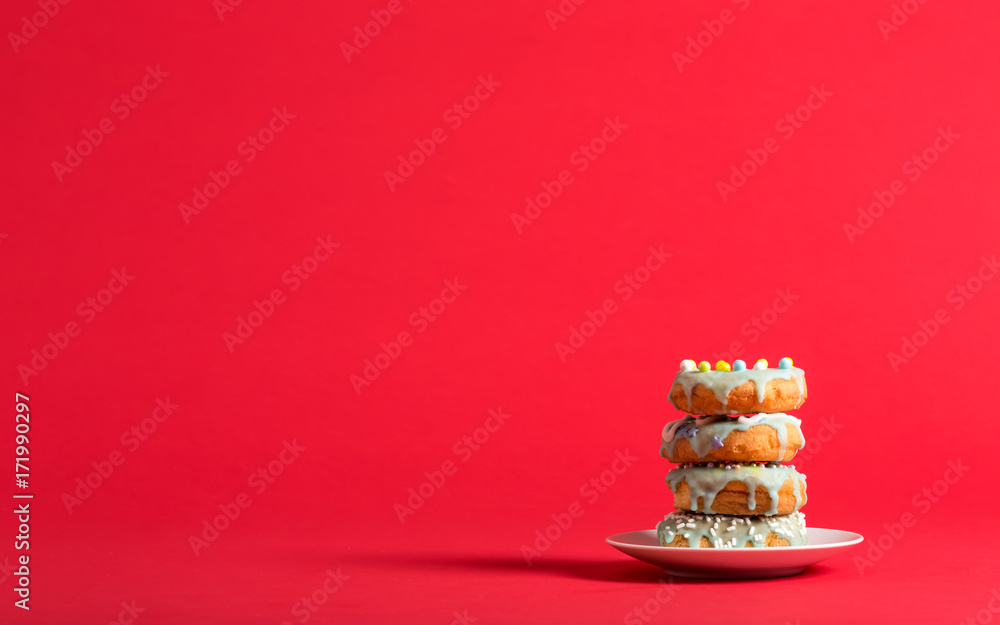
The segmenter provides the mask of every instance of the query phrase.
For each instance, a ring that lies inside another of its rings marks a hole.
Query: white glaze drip
[[[801,546],[809,544],[804,515],[799,512],[777,516],[746,516],[712,515],[683,512],[674,512],[667,515],[656,527],[660,545],[667,546],[679,535],[687,539],[690,548],[700,548],[702,537],[707,538],[713,548],[745,548],[748,542],[755,548],[765,547],[768,533],[773,533],[780,538],[786,539],[790,546]]]
[[[782,413],[767,414],[761,413],[754,415],[745,415],[735,418],[724,415],[713,415],[697,417],[687,415],[681,419],[666,424],[662,433],[661,455],[672,456],[677,442],[680,438],[686,438],[699,458],[703,458],[714,449],[713,440],[716,436],[724,441],[732,431],[746,431],[757,425],[766,425],[772,427],[777,433],[780,448],[777,457],[770,460],[782,461],[786,452],[788,443],[787,426],[790,425],[799,431],[799,436],[805,441],[800,428],[801,419]],[[690,435],[692,428],[697,430],[695,434]]]
[[[681,370],[676,374],[673,384],[680,384],[684,391],[688,407],[692,407],[692,393],[695,386],[701,385],[711,390],[721,404],[723,412],[728,412],[728,395],[734,389],[749,381],[754,381],[758,403],[762,403],[766,396],[767,383],[775,379],[789,380],[796,379],[800,395],[804,394],[804,370],[794,367],[786,369],[775,368],[759,369],[748,369],[737,371],[715,371]]]
[[[704,505],[703,513],[711,514],[715,497],[732,481],[742,482],[748,489],[748,510],[756,511],[756,490],[758,486],[764,487],[770,497],[770,507],[762,513],[768,516],[778,514],[779,490],[787,480],[792,479],[796,511],[802,506],[802,486],[805,482],[805,476],[796,471],[793,465],[776,465],[762,466],[746,464],[730,465],[719,462],[718,466],[700,465],[683,465],[669,471],[665,480],[675,494],[682,480],[688,484],[691,510],[699,511],[699,498]]]

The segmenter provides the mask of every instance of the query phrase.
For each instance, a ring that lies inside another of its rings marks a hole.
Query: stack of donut
[[[777,368],[769,368],[766,360],[761,359],[749,370],[741,359],[731,365],[720,360],[713,371],[709,363],[684,360],[671,388],[670,398],[675,407],[689,414],[663,428],[661,455],[679,465],[668,473],[666,481],[674,493],[674,511],[657,525],[658,540],[662,546],[700,548],[743,548],[807,545],[805,519],[799,510],[806,501],[806,478],[787,463],[804,444],[799,419],[784,413],[802,406],[807,394],[803,370],[792,366],[791,358],[782,358]]]

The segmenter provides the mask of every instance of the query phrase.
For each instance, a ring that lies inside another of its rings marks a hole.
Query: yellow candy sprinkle
[[[731,371],[731,367],[728,362],[721,360],[716,363],[716,370],[723,371]]]
[[[756,364],[760,364],[762,363],[766,368],[768,365],[768,361],[765,359],[759,359]]]
[[[705,361],[701,361],[698,365],[698,370],[702,372],[706,372],[710,370],[711,366],[709,362]]]

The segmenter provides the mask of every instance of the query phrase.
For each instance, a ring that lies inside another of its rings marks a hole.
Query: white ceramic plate
[[[773,547],[734,549],[664,547],[659,544],[655,530],[626,532],[608,537],[605,542],[639,560],[661,567],[670,575],[686,577],[721,579],[760,578],[789,576],[801,573],[810,565],[815,564],[835,555],[842,554],[863,541],[863,536],[854,532],[817,528],[807,528],[810,545],[797,547]]]

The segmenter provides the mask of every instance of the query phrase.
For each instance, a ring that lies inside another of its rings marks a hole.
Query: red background
[[[775,6],[761,3],[588,2],[550,28],[552,2],[410,2],[348,63],[341,48],[386,2],[241,3],[221,18],[209,0],[142,6],[74,1],[64,5],[29,39],[0,53],[5,85],[0,254],[4,292],[0,349],[12,452],[15,390],[31,396],[32,612],[13,609],[12,573],[4,569],[3,622],[114,622],[125,600],[144,608],[137,623],[299,623],[294,603],[321,586],[328,568],[350,577],[310,621],[449,623],[456,612],[489,622],[618,622],[650,600],[659,620],[820,623],[853,614],[854,621],[958,622],[986,608],[998,581],[992,440],[1000,431],[992,411],[999,281],[988,281],[959,311],[948,297],[998,249],[996,4],[927,2],[885,37],[878,26],[895,11],[892,1]],[[793,579],[682,584],[666,605],[655,602],[659,570],[630,560],[602,542],[609,533],[652,527],[671,507],[657,435],[677,414],[665,397],[680,359],[711,359],[739,340],[746,360],[791,356],[808,374],[811,398],[799,412],[808,441],[831,419],[842,427],[798,465],[809,476],[809,525],[853,530],[889,548],[861,572],[850,556],[830,560]],[[577,499],[585,513],[529,568],[520,550]],[[510,217],[564,169],[574,181],[519,235]],[[253,502],[196,557],[188,539],[242,491]],[[554,347],[610,297],[619,309],[563,364]],[[178,207],[234,159],[242,172],[188,224]],[[223,338],[275,288],[287,299],[231,354]],[[459,469],[403,524],[393,508],[449,459]],[[107,116],[115,127],[60,183],[51,166]],[[349,380],[404,330],[413,342],[359,395]],[[438,127],[447,139],[392,191],[384,175]],[[852,242],[843,227],[898,178],[907,189]],[[498,406],[512,417],[465,463],[453,448]],[[259,495],[246,480],[294,439],[307,449]],[[779,149],[724,201],[716,186],[770,137]],[[613,287],[659,245],[671,256],[627,302]],[[237,146],[269,122],[275,106],[296,116],[251,163]],[[640,458],[592,504],[578,490],[626,450]],[[327,236],[340,246],[298,290],[281,278]],[[949,320],[896,372],[888,357],[941,308]],[[17,371],[71,321],[82,330],[27,383]],[[120,438],[166,398],[179,407],[132,453]],[[123,267],[136,278],[89,322],[77,310]],[[409,320],[455,278],[468,288],[419,334]],[[608,117],[628,126],[582,173],[570,156],[600,134]],[[64,498],[116,451],[125,461],[69,514]],[[925,511],[913,499],[959,458],[971,470]],[[961,135],[915,182],[902,167],[934,143],[939,127]],[[142,81],[147,65],[170,74],[121,120],[113,101]],[[726,8],[734,19],[680,72],[674,58]],[[813,85],[834,94],[786,139],[774,124],[807,102]],[[455,129],[443,112],[474,93],[480,75],[501,84]],[[780,288],[799,298],[753,341],[752,321],[771,307]],[[0,11],[4,31],[19,32],[38,4],[13,0]],[[885,533],[907,512],[917,520],[899,539]],[[17,558],[9,519],[0,557]]]

